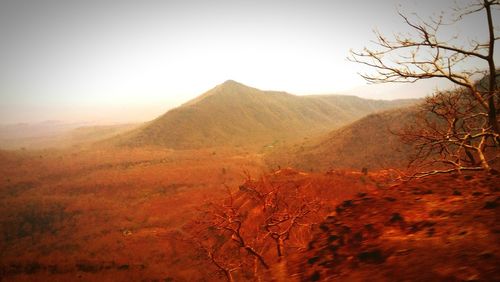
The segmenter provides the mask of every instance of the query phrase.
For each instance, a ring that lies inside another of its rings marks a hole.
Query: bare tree
[[[196,241],[199,248],[204,251],[206,255],[209,259],[212,264],[217,267],[218,271],[222,273],[226,278],[227,282],[234,282],[233,272],[234,272],[242,267],[242,263],[237,262],[237,263],[233,262],[224,255],[219,255],[218,252],[221,252],[216,245],[211,245],[207,246],[205,242]]]
[[[491,162],[498,158],[498,149],[500,145],[500,137],[498,111],[500,110],[500,93],[497,83],[497,72],[494,55],[495,43],[500,37],[496,36],[493,18],[493,13],[500,4],[500,0],[476,0],[463,7],[457,7],[452,18],[446,20],[443,15],[425,20],[418,17],[414,20],[399,11],[398,13],[410,29],[410,33],[399,33],[391,39],[375,31],[377,50],[366,48],[361,52],[352,51],[349,60],[375,68],[376,73],[360,75],[367,81],[373,83],[385,83],[389,82],[412,83],[421,80],[435,78],[447,79],[458,87],[453,93],[438,93],[424,102],[418,126],[412,126],[402,134],[405,140],[414,144],[417,152],[412,161],[429,166],[437,165],[432,170],[416,173],[417,177],[463,170],[491,170]],[[441,40],[440,32],[444,26],[457,24],[466,17],[478,13],[485,13],[484,25],[489,38],[484,41],[466,40],[467,44],[459,45],[455,37],[451,40]],[[483,62],[484,68],[470,66],[478,62]]]
[[[245,276],[252,275],[257,282],[264,273],[269,273],[277,281],[286,281],[287,275],[287,248],[288,242],[299,244],[304,234],[303,229],[311,230],[313,224],[321,218],[314,216],[319,209],[319,202],[303,195],[299,190],[293,191],[282,191],[280,187],[271,184],[264,178],[257,182],[252,182],[248,176],[247,182],[240,186],[240,191],[235,194],[228,189],[228,196],[222,203],[210,203],[204,214],[204,224],[200,227],[204,229],[196,236],[202,249],[211,263],[216,266],[219,272],[223,273],[228,281],[234,281],[233,272],[240,270]],[[209,229],[213,230],[213,234],[208,234]],[[214,240],[217,236],[221,240]]]
[[[407,126],[402,132],[398,133],[406,143],[413,144],[416,149],[415,153],[411,158],[411,162],[420,170],[411,177],[422,177],[436,174],[466,171],[486,171],[491,170],[490,164],[499,157],[497,145],[493,140],[499,136],[488,127],[488,115],[482,111],[474,99],[469,95],[462,93],[466,89],[461,91],[441,92],[427,98],[421,106],[421,110],[416,117],[416,123]]]

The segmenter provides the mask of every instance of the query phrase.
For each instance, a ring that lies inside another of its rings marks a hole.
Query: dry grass
[[[1,234],[0,247],[2,255],[0,260],[1,274],[15,280],[34,279],[38,280],[67,281],[79,276],[85,279],[122,281],[146,279],[166,279],[173,276],[181,281],[190,281],[194,277],[211,276],[202,268],[193,268],[196,254],[183,238],[182,227],[193,218],[197,207],[206,200],[219,197],[224,189],[222,183],[236,187],[244,178],[243,169],[258,175],[261,171],[261,161],[251,154],[229,152],[221,150],[177,151],[154,149],[115,150],[109,149],[86,151],[37,151],[1,152],[0,182],[0,214]]]
[[[283,167],[290,166],[309,171],[322,171],[341,168],[361,171],[362,167],[371,170],[403,168],[409,164],[409,158],[413,151],[410,145],[404,144],[399,136],[394,134],[413,121],[416,111],[413,107],[405,108],[386,111],[369,115],[342,128],[334,130],[327,134],[292,145],[279,147],[268,152],[266,162],[272,167]]]
[[[263,91],[243,85],[233,81],[229,81],[218,86],[190,102],[168,112],[138,129],[113,139],[110,143],[131,146],[154,145],[178,149],[210,147],[215,146],[262,146],[285,142],[300,140],[305,136],[328,132],[373,112],[415,103],[416,100],[402,100],[390,101],[368,100],[352,96],[329,95],[321,96],[296,96],[283,92]]]

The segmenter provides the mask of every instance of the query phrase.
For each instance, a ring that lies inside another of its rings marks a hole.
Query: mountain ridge
[[[355,96],[325,95],[298,96],[282,91],[263,91],[232,80],[227,80],[184,104],[167,112],[130,133],[121,135],[113,139],[114,144],[129,146],[137,146],[150,145],[181,149],[224,146],[262,146],[266,144],[280,142],[289,142],[322,133],[337,128],[373,112],[415,103],[417,100],[388,101],[363,99]]]
[[[400,168],[406,167],[409,163],[409,158],[414,152],[411,145],[403,143],[400,137],[394,132],[399,132],[406,126],[415,121],[418,110],[418,104],[405,107],[397,108],[370,114],[342,127],[303,142],[281,147],[268,153],[266,157],[267,164],[272,167],[285,167],[289,166],[310,171],[323,171],[333,169],[351,169],[360,170],[364,168],[379,170],[379,169]]]

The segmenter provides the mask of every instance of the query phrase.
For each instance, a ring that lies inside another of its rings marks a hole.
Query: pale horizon
[[[113,118],[95,118],[96,114],[96,107],[88,110],[88,115],[74,118],[52,118],[20,121],[0,122],[0,125],[19,124],[30,124],[57,123],[87,125],[91,126],[96,125],[104,125],[148,122],[162,115],[170,110],[183,105],[185,103],[203,94],[211,89],[206,90],[193,96],[189,99],[167,107],[161,105],[141,106],[137,107],[115,106],[106,106],[99,109],[107,112]],[[337,93],[291,93],[285,89],[258,89],[264,91],[270,91],[287,92],[288,94],[300,96],[329,95],[335,95],[356,96],[364,99],[379,100],[419,99],[433,92],[434,87],[441,85],[443,87],[452,86],[445,82],[444,83],[426,82],[422,81],[415,84],[421,85],[428,90],[427,94],[415,95],[421,92],[418,88],[408,84],[368,84],[362,85]],[[403,97],[399,97],[393,94],[399,92],[403,89],[407,93],[413,94],[415,96]],[[131,109],[135,118],[119,118],[120,115],[126,113],[130,114]],[[236,81],[249,87],[255,87],[240,81]],[[214,85],[214,87],[223,83],[224,81]],[[234,79],[229,79],[225,81],[231,80],[235,81]],[[81,107],[79,107],[84,110],[86,108]]]
[[[395,11],[397,7],[409,14],[416,12],[423,17],[435,15],[453,5],[455,1],[362,1],[354,3],[335,1],[210,1],[63,1],[6,1],[0,2],[0,33],[3,43],[0,47],[0,123],[40,122],[51,120],[74,122],[92,121],[101,123],[138,122],[150,120],[192,99],[226,80],[231,79],[258,89],[284,91],[297,95],[322,94],[347,94],[373,99],[390,99],[419,98],[450,85],[444,82],[426,81],[419,84],[370,86],[356,73],[371,72],[367,67],[347,61],[350,49],[360,50],[374,39],[373,28],[389,34],[408,30]],[[450,33],[466,34],[475,39],[483,38],[483,16],[472,15]]]

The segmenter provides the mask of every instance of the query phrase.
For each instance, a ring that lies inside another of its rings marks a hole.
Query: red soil
[[[307,197],[320,199],[322,208],[315,215],[317,220],[303,249],[292,245],[286,249],[288,280],[357,281],[499,281],[500,231],[498,208],[500,179],[499,175],[442,176],[395,185],[386,172],[364,174],[347,171],[332,171],[325,173],[307,173],[286,169],[271,173],[261,179],[264,169],[261,156],[249,153],[219,150],[173,151],[154,149],[119,150],[84,151],[0,152],[0,237],[0,277],[6,281],[224,281],[215,266],[196,247],[191,239],[192,222],[200,213],[198,209],[208,202],[217,202],[226,195],[226,185],[243,201],[249,196],[238,188],[245,180],[244,170],[257,179],[246,183],[257,188],[265,183],[281,187],[285,191],[295,189]],[[263,253],[271,264],[276,264],[273,248]],[[236,272],[235,277],[246,278]]]
[[[500,177],[496,175],[475,175],[473,176],[442,176],[408,182],[395,187],[381,186],[375,191],[359,195],[340,205],[317,229],[307,251],[296,260],[295,270],[304,281],[500,281],[500,214],[497,209],[500,202]]]

